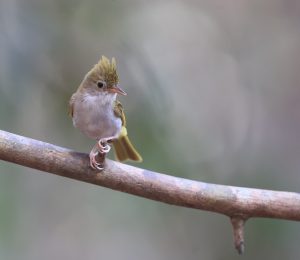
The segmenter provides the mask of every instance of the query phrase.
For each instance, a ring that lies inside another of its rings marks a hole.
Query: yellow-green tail
[[[121,133],[118,139],[114,140],[113,143],[115,154],[117,160],[120,161],[130,160],[140,162],[142,161],[142,157],[140,155],[133,146],[129,139],[127,135],[127,131],[125,127],[123,125]]]

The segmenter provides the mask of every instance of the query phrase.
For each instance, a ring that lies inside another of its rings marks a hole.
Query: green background
[[[145,159],[141,167],[191,179],[214,183],[299,192],[300,146],[300,29],[300,4],[297,0],[231,1],[204,0],[200,1],[100,1],[96,0],[76,1],[0,0],[0,129],[88,153],[94,143],[74,128],[67,114],[68,99],[78,86],[86,73],[103,54],[117,59],[121,86],[129,95],[120,99],[126,111],[130,138]],[[216,214],[171,206],[40,172],[0,161],[0,259],[173,259],[240,259],[233,247],[231,226],[227,218]],[[242,259],[299,259],[300,225],[296,222],[267,219],[251,219],[246,226],[246,252]]]

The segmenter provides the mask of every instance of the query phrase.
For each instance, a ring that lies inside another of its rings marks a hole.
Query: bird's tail
[[[126,128],[123,126],[119,137],[113,141],[113,144],[115,152],[116,159],[119,161],[131,160],[133,161],[140,162],[142,161],[142,157],[141,156],[136,150],[133,146],[128,137]]]

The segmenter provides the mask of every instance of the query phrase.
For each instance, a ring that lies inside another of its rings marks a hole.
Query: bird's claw
[[[91,151],[89,155],[90,161],[90,165],[93,169],[102,171],[104,169],[104,165],[105,155],[110,151],[111,147],[109,144],[113,139],[111,138],[103,138],[98,141]],[[100,160],[101,162],[98,161]]]
[[[98,141],[90,153],[89,157],[90,157],[90,167],[96,170],[102,170],[104,169],[104,165],[105,155],[110,151],[111,147],[108,143],[110,141],[107,139],[102,139]],[[102,162],[99,162],[99,158],[100,160]]]
[[[102,171],[104,169],[104,165],[103,162],[101,163],[98,162],[96,158],[98,156],[98,152],[99,151],[95,152],[92,150],[89,156],[90,158],[90,165],[92,169],[93,167],[93,169]]]
[[[101,154],[105,154],[109,152],[111,148],[111,147],[107,142],[107,140],[102,140],[102,139],[97,143],[98,145],[98,150]]]

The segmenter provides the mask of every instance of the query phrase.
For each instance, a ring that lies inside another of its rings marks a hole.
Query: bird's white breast
[[[121,130],[122,124],[121,119],[115,116],[114,111],[114,102],[116,99],[116,94],[108,94],[100,93],[97,95],[82,95],[76,98],[77,99],[73,107],[73,125],[90,138],[97,139],[105,138],[113,136],[118,135]]]

